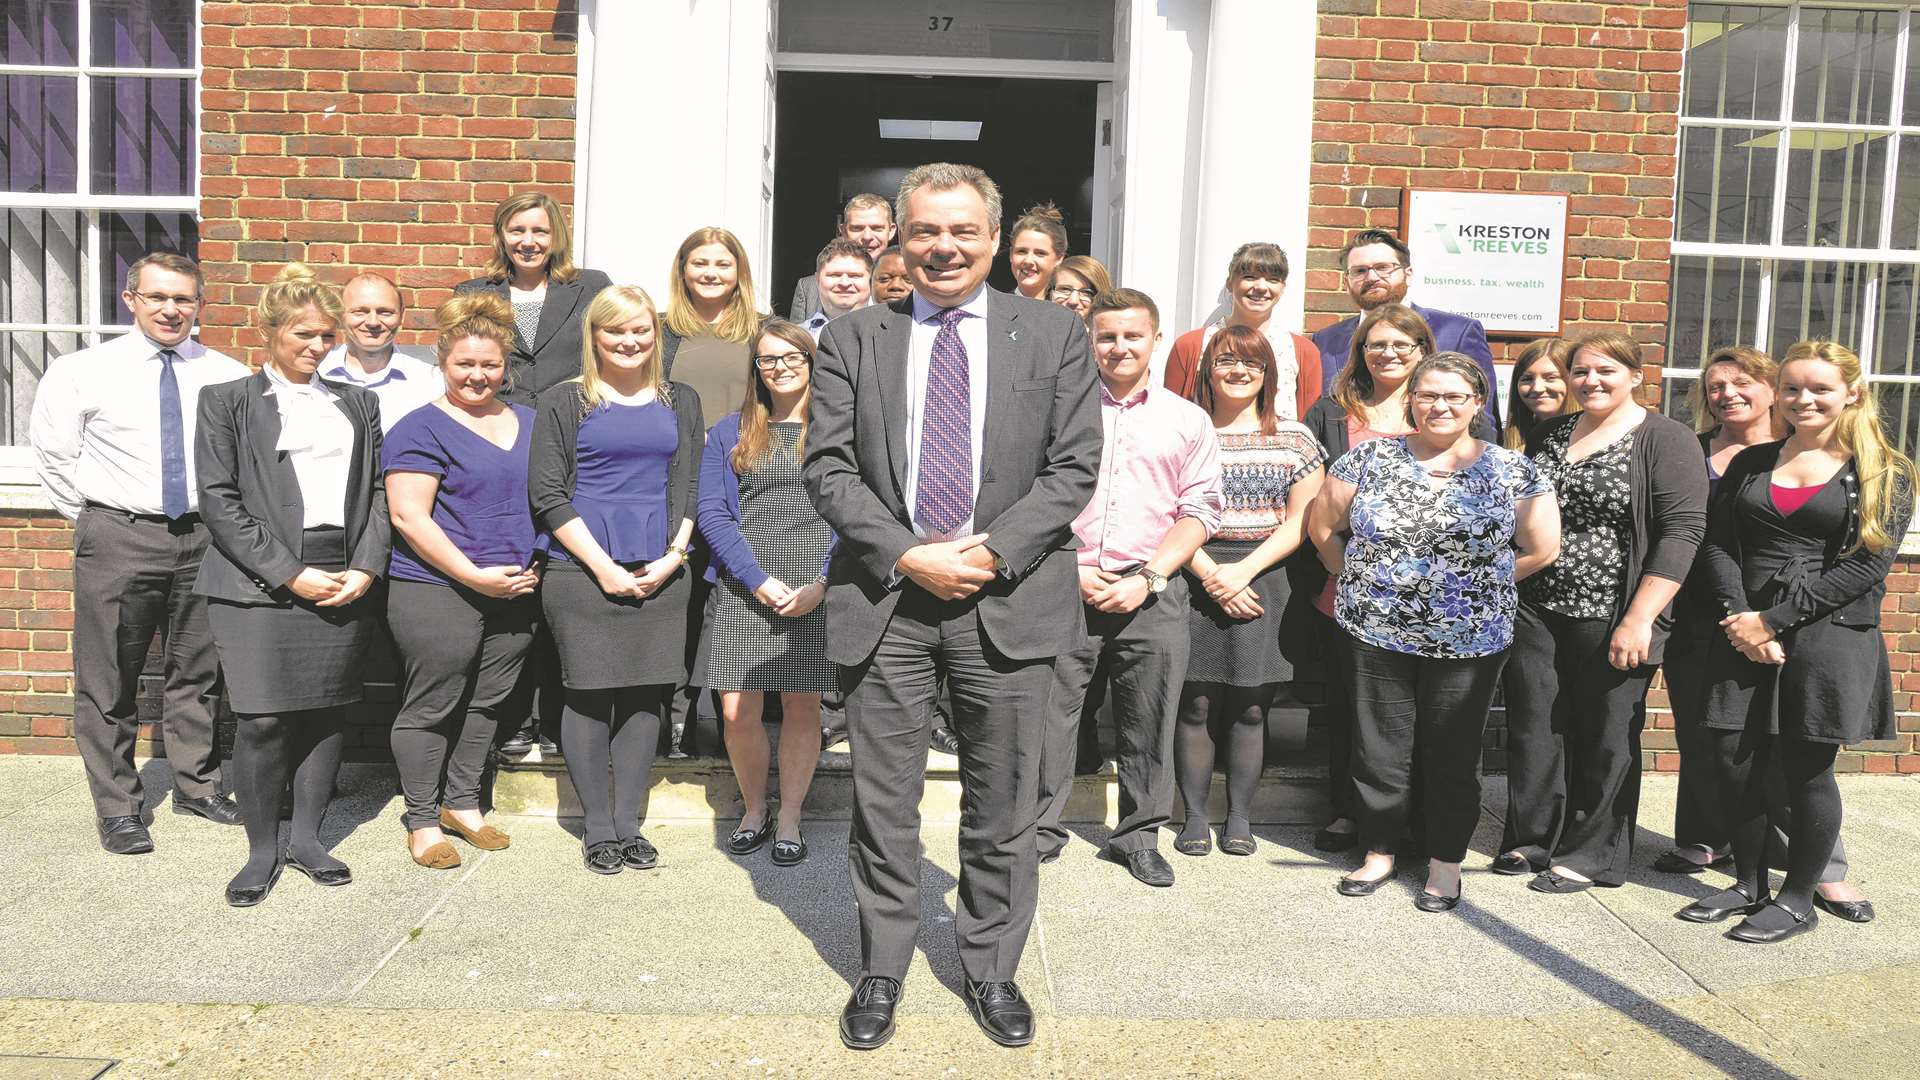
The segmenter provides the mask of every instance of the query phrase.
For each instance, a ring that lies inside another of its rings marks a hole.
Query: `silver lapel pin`
[[[1017,341],[1018,339],[1018,330],[1009,330],[1008,335],[1010,340]]]

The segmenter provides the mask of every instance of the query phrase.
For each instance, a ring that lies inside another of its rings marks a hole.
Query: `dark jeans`
[[[1463,859],[1480,815],[1482,738],[1507,652],[1466,659],[1439,659],[1396,652],[1350,638],[1351,692],[1355,715],[1353,769],[1360,841],[1369,852],[1394,853],[1418,801],[1425,857],[1455,864]]]
[[[1645,699],[1654,669],[1648,665],[1621,672],[1606,660],[1612,628],[1609,620],[1569,618],[1522,602],[1505,683],[1509,742],[1509,809],[1502,850],[1517,851],[1536,864],[1558,864],[1604,885],[1622,885],[1628,877],[1637,818],[1641,773],[1640,737],[1645,721]]]

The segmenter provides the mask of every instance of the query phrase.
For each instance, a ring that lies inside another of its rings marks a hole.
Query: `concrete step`
[[[1293,825],[1321,823],[1326,813],[1324,770],[1313,765],[1306,741],[1305,709],[1275,709],[1269,723],[1268,762],[1250,812],[1255,824]],[[678,760],[656,760],[644,816],[648,821],[710,821],[739,818],[744,810],[732,770],[725,758],[695,757]],[[575,818],[582,812],[563,758],[542,759],[538,752],[519,762],[498,760],[492,786],[492,804],[498,811],[524,815]],[[816,820],[850,820],[853,803],[851,760],[846,742],[821,753],[807,801],[807,817]],[[961,788],[956,757],[937,751],[929,751],[921,813],[924,822],[950,823],[959,821]],[[1110,764],[1097,775],[1076,777],[1063,820],[1079,824],[1117,821],[1119,792],[1116,774]],[[1215,822],[1224,818],[1226,800],[1223,777],[1215,776],[1208,813]],[[1175,820],[1184,819],[1177,797],[1172,808]],[[770,735],[777,746],[777,725],[770,725]]]

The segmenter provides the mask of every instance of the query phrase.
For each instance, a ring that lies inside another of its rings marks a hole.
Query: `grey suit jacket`
[[[1063,307],[994,291],[989,301],[987,357],[988,389],[973,527],[1005,564],[1006,572],[974,595],[982,632],[995,650],[1012,659],[1027,660],[1057,655],[1083,642],[1073,521],[1093,496],[1104,438],[1086,329],[1079,318]],[[827,600],[829,656],[839,664],[856,665],[871,656],[898,602],[905,579],[888,585],[901,554],[918,543],[904,493],[912,296],[888,305],[861,309],[830,323],[819,340],[803,474],[815,507],[841,538],[829,575]]]
[[[817,275],[809,275],[798,280],[785,317],[790,321],[801,322],[811,317],[819,306]]]
[[[612,284],[605,273],[582,267],[573,282],[549,282],[533,341],[527,343],[516,333],[514,346],[508,358],[510,380],[499,396],[504,400],[533,407],[541,391],[580,375],[583,343],[582,328],[588,306],[601,290]],[[455,292],[490,291],[512,302],[508,282],[476,277],[455,287]]]
[[[249,377],[204,388],[199,397],[195,457],[201,516],[211,538],[193,591],[200,595],[247,604],[290,604],[293,596],[285,585],[307,565],[301,556],[304,510],[299,483],[288,455],[276,449],[282,431],[278,408],[266,392],[271,384],[263,372]],[[340,397],[336,404],[354,424],[355,439],[349,465],[344,529],[350,567],[380,578],[388,573],[391,529],[380,465],[382,431],[374,393],[339,381],[318,380]]]

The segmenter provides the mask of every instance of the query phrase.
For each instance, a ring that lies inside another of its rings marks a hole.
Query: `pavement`
[[[1920,844],[1913,778],[1842,777],[1854,879],[1881,911],[1870,926],[1824,919],[1816,932],[1774,948],[1736,944],[1672,914],[1727,879],[1639,874],[1627,887],[1552,898],[1485,871],[1496,850],[1503,786],[1493,778],[1458,913],[1432,916],[1413,909],[1419,867],[1368,899],[1340,898],[1332,885],[1358,858],[1313,853],[1308,826],[1261,826],[1255,856],[1170,857],[1180,880],[1173,889],[1149,890],[1095,856],[1098,825],[1042,872],[1041,905],[1020,971],[1041,1035],[1022,1051],[991,1046],[966,1016],[952,936],[956,825],[926,827],[922,952],[907,981],[898,1035],[882,1050],[858,1055],[839,1046],[834,1022],[858,963],[844,823],[821,821],[807,834],[812,857],[794,869],[728,856],[717,844],[733,823],[689,818],[648,824],[661,867],[602,878],[582,869],[574,822],[496,814],[515,842],[445,873],[420,870],[407,859],[390,768],[348,766],[325,833],[357,880],[326,890],[290,873],[260,908],[227,909],[220,891],[245,855],[241,831],[159,811],[153,856],[111,857],[97,848],[85,780],[76,759],[0,757],[0,1080],[151,1077],[1239,1077],[1244,1076],[1893,1078],[1920,1074],[1920,873],[1907,860]],[[1645,780],[1638,863],[1665,849],[1675,781],[1659,775]],[[165,790],[165,765],[148,763],[149,791]]]

